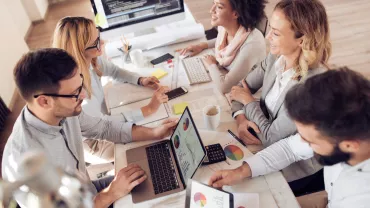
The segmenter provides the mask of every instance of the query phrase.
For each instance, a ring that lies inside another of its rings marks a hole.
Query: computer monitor
[[[138,32],[158,26],[185,19],[184,0],[90,0],[95,14],[101,20],[100,29],[102,38],[107,39],[112,39],[128,33]]]

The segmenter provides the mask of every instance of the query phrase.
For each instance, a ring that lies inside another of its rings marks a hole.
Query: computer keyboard
[[[160,143],[146,148],[147,157],[148,159],[151,176],[155,194],[159,194],[179,188],[179,184],[177,179],[174,165],[173,165],[170,153],[170,148],[168,143]]]
[[[212,80],[209,75],[200,57],[195,57],[191,58],[187,58],[182,60],[185,70],[191,85],[201,83],[209,82]]]

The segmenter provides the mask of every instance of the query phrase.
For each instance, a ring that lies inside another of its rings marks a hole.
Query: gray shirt
[[[37,118],[25,106],[14,125],[13,130],[5,146],[2,161],[2,175],[5,180],[13,181],[20,177],[18,174],[17,163],[21,155],[30,150],[41,150],[45,152],[52,164],[66,170],[79,171],[90,180],[86,169],[82,144],[82,137],[93,139],[99,139],[108,140],[115,143],[128,143],[132,141],[132,136],[131,132],[133,123],[123,121],[123,117],[107,117],[101,118],[89,116],[83,112],[78,116],[66,118],[62,120],[58,126],[53,126],[46,123]],[[26,194],[20,191],[15,195],[19,204],[24,205]],[[91,182],[91,187],[96,193],[96,189]]]

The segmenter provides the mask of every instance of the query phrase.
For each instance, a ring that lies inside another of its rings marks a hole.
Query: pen
[[[228,128],[228,133],[234,138],[238,141],[244,146],[246,147],[245,143],[239,138],[230,130]]]

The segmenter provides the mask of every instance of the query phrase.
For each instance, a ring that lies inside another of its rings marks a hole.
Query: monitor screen
[[[186,108],[182,116],[176,129],[171,138],[172,145],[175,151],[177,159],[178,164],[180,168],[184,181],[187,182],[194,174],[197,169],[201,164],[206,154],[206,153],[196,128],[193,120],[191,116],[188,108]]]
[[[99,26],[104,30],[112,29],[133,24],[140,22],[149,20],[185,11],[184,10],[183,5],[183,0],[91,0],[94,9],[95,15],[99,14],[99,18],[104,19],[104,24]]]

